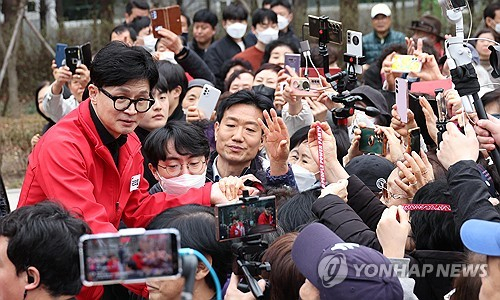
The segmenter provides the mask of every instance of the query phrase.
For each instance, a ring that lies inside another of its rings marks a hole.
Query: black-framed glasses
[[[112,100],[114,104],[114,108],[119,111],[124,111],[128,109],[133,102],[135,108],[138,113],[143,113],[149,110],[156,101],[152,98],[147,99],[145,98],[133,99],[123,96],[114,96],[107,91],[103,87],[98,89],[106,96]]]
[[[170,162],[167,166],[163,166],[159,164],[158,163],[158,167],[160,167],[166,171],[170,176],[175,177],[179,176],[182,172],[182,166],[186,165],[188,169],[192,174],[196,175],[201,173],[206,162],[207,161],[200,160],[198,161],[192,161],[188,163],[184,164],[181,164],[177,162]]]

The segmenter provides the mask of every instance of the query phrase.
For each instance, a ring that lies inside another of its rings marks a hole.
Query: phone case
[[[56,44],[55,61],[58,68],[60,68],[63,64],[64,59],[65,61],[65,49],[67,48],[67,44],[62,43],[58,43]]]
[[[285,56],[285,66],[290,66],[295,72],[298,76],[300,73],[301,56],[300,54],[290,53],[286,53]],[[286,73],[288,73],[287,70]]]
[[[397,111],[400,118],[401,122],[406,123],[408,122],[407,112],[408,110],[408,102],[409,98],[408,91],[408,82],[406,79],[400,78],[396,78],[395,85]]]
[[[348,30],[347,33],[347,54],[349,55],[358,57],[363,56],[362,45],[362,33],[357,31]],[[354,67],[357,74],[362,74],[362,66],[356,64]]]
[[[91,47],[90,42],[88,42],[80,46],[81,52],[81,59],[83,64],[89,68],[90,68],[90,66],[92,59]]]
[[[154,9],[150,10],[151,22],[152,22],[153,34],[155,38],[161,38],[157,31],[162,28],[168,29],[178,35],[182,34],[181,15],[181,11],[179,5],[174,5],[169,7]]]
[[[66,66],[68,66],[71,72],[74,74],[76,73],[76,69],[81,62],[80,47],[76,46],[77,47],[66,47],[65,52]]]
[[[319,93],[326,88],[322,87],[321,86],[319,77],[311,77],[307,78],[301,77],[291,77],[291,90],[292,88],[291,94],[292,96],[307,97],[317,97],[321,94]]]
[[[387,138],[383,135],[376,134],[374,128],[361,128],[361,138],[359,142],[359,150],[364,153],[369,153],[381,155],[386,155],[386,150]]]
[[[406,73],[412,72],[417,73],[421,71],[422,63],[419,61],[417,56],[413,55],[405,55],[395,54],[392,61],[392,66],[391,68],[393,72]]]
[[[203,87],[202,92],[201,92],[198,104],[198,108],[202,111],[205,116],[206,119],[210,119],[211,115],[214,110],[220,96],[221,92],[220,90],[214,87],[207,84],[206,83]]]

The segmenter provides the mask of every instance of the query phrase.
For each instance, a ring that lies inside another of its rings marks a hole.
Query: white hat
[[[372,19],[376,17],[379,13],[388,17],[391,16],[391,10],[387,5],[383,3],[379,3],[379,4],[374,5],[371,10],[371,17]]]

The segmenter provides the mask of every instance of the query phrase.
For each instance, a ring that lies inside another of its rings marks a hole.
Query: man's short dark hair
[[[113,29],[110,34],[110,41],[111,39],[111,35],[114,33],[118,35],[122,34],[124,32],[128,31],[132,40],[132,41],[136,41],[137,37],[137,33],[136,32],[133,28],[128,25],[124,24],[120,24],[114,28]]]
[[[231,95],[225,100],[221,102],[217,108],[217,116],[216,120],[220,123],[224,115],[225,111],[234,105],[238,104],[242,104],[251,105],[256,107],[262,111],[270,112],[270,109],[274,107],[272,101],[266,97],[258,94],[251,90],[241,90]]]
[[[224,21],[231,20],[246,21],[248,17],[248,12],[246,8],[243,6],[244,5],[231,3],[230,5],[226,6],[226,7],[223,11],[222,17]]]
[[[292,7],[291,3],[287,0],[272,0],[270,4],[271,9],[276,6],[283,6],[287,9],[289,13],[292,13]]]
[[[163,212],[152,220],[147,229],[177,228],[181,235],[181,247],[194,249],[204,254],[212,256],[212,266],[220,282],[225,282],[227,278],[227,274],[231,272],[232,257],[231,244],[226,242],[217,242],[216,237],[216,219],[214,215],[213,208],[197,205],[186,205],[168,209]],[[211,289],[215,290],[215,284],[210,276],[206,276],[205,280],[207,284]]]
[[[174,147],[176,152],[182,155],[199,156],[203,156],[208,159],[210,152],[209,142],[202,128],[194,124],[183,121],[173,120],[175,121],[170,121],[163,127],[157,129],[150,133],[144,143],[142,150],[144,155],[156,169],[160,160],[166,160],[168,154],[167,151],[168,142],[173,142]]]
[[[182,102],[187,92],[188,82],[184,69],[180,65],[172,63],[168,61],[158,61],[158,70],[161,75],[165,78],[167,85],[168,89],[166,90],[169,92],[173,90],[177,87],[180,86],[182,90],[179,97],[179,105],[175,108],[169,108],[174,110],[171,116],[176,115],[182,111]]]
[[[273,11],[269,9],[261,8],[257,8],[252,15],[252,26],[255,28],[258,24],[262,24],[266,21],[276,24],[277,24],[277,14]]]
[[[135,8],[137,8],[145,10],[147,9],[148,11],[150,8],[150,7],[147,1],[141,0],[130,0],[126,5],[126,13],[130,15],[132,13],[132,9]]]
[[[76,295],[80,292],[82,285],[80,278],[80,271],[78,243],[80,236],[90,231],[86,223],[82,220],[72,216],[69,212],[54,202],[45,201],[34,205],[21,207],[0,219],[0,236],[8,238],[7,256],[15,267],[18,275],[33,266],[40,272],[40,286],[44,287],[48,293],[54,297],[65,295]]]
[[[214,29],[218,23],[218,19],[216,14],[211,11],[207,9],[202,9],[198,11],[194,15],[193,19],[193,23],[197,23],[197,22],[210,24]]]
[[[485,21],[487,17],[489,17],[493,19],[495,19],[496,11],[499,10],[500,10],[500,2],[495,2],[490,4],[484,9],[483,14],[483,18]]]
[[[263,0],[262,3],[261,7],[263,8],[265,5],[270,5],[272,2],[272,0]]]
[[[417,250],[461,251],[464,247],[460,237],[460,229],[455,223],[453,214],[448,212],[432,211],[413,211],[410,213],[412,230]],[[412,203],[419,204],[453,204],[450,191],[446,180],[437,180],[427,184],[418,190],[415,194]]]
[[[134,46],[130,47],[118,41],[114,41],[109,43],[96,54],[90,66],[90,72],[91,82],[98,87],[113,86],[120,86],[132,80],[147,80],[151,89],[155,86],[158,79],[158,70],[154,61],[150,53],[142,47]]]
[[[151,25],[151,19],[148,17],[150,16],[136,16],[129,25],[138,35],[139,33],[142,29],[147,28]]]

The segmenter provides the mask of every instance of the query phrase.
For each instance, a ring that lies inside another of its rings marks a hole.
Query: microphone
[[[370,106],[365,107],[361,107],[356,105],[354,105],[354,109],[362,111],[364,111],[366,115],[371,117],[375,117],[381,114],[380,110],[374,107]]]

